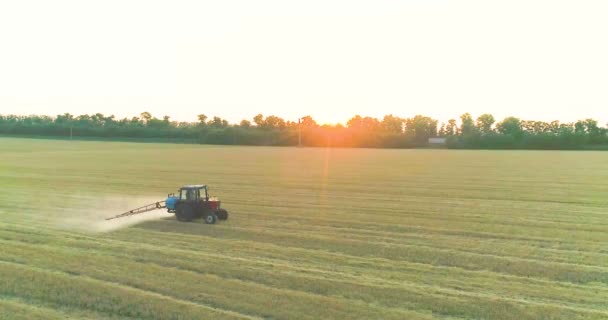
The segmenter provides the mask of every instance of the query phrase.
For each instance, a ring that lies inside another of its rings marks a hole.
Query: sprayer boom
[[[166,201],[160,201],[155,203],[133,209],[124,213],[105,219],[106,220],[110,220],[127,216],[135,215],[155,210],[159,209],[166,208]]]

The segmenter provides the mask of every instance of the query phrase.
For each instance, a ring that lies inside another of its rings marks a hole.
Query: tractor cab
[[[179,189],[180,195],[180,200],[189,201],[196,201],[203,200],[207,201],[209,199],[208,190],[206,185],[196,185],[192,186],[185,186]]]
[[[177,219],[181,221],[190,221],[197,218],[204,218],[206,223],[212,224],[218,220],[225,220],[228,218],[228,214],[226,210],[220,208],[220,201],[216,198],[210,198],[208,191],[208,187],[205,185],[186,185],[179,189],[179,195],[172,194],[168,195],[166,202],[167,211],[171,213],[175,213]]]

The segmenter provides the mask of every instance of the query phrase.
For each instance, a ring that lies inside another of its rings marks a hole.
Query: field
[[[67,318],[134,319],[608,319],[608,152],[581,152],[312,149],[68,141],[0,138],[0,319],[63,319]],[[199,222],[181,223],[163,212],[109,223],[102,219],[163,198],[181,184],[206,183],[231,213],[230,220],[211,226]]]

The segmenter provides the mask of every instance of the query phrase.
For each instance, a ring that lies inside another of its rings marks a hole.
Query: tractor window
[[[193,189],[189,189],[187,190],[182,190],[180,195],[180,199],[183,200],[196,200],[197,198],[197,191]]]

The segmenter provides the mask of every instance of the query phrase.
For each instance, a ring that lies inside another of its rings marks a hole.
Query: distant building
[[[445,145],[447,139],[443,137],[435,137],[433,138],[429,138],[428,143],[431,145]]]

